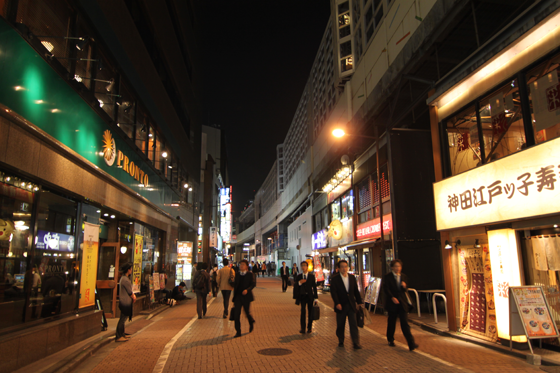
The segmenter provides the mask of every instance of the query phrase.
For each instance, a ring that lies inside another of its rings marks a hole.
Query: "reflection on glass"
[[[480,146],[475,108],[473,105],[449,119],[447,123],[448,142],[452,175],[456,175],[465,171],[475,168],[480,164],[481,160]]]
[[[341,206],[340,199],[336,199],[331,205],[331,221],[337,220],[341,218]]]

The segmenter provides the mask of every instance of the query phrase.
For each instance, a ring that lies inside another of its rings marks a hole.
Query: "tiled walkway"
[[[291,295],[292,287],[285,293],[281,292],[280,280],[274,278],[259,278],[255,292],[256,301],[252,303],[252,313],[256,320],[255,329],[250,335],[247,320],[242,316],[242,338],[232,339],[235,334],[234,323],[222,317],[223,308],[221,295],[209,305],[207,317],[201,320],[195,318],[195,299],[163,313],[128,342],[116,346],[96,365],[86,371],[105,372],[127,371],[152,373],[169,372],[370,372],[388,371],[409,372],[448,372],[463,371],[536,372],[540,369],[526,364],[523,360],[468,343],[431,334],[415,328],[413,332],[420,346],[418,352],[410,352],[403,345],[393,348],[388,346],[384,337],[386,319],[383,315],[374,317],[370,330],[360,328],[362,350],[354,350],[347,329],[346,348],[339,348],[335,332],[336,322],[329,295],[321,295],[321,319],[314,323],[313,334],[299,334],[299,307],[295,305]],[[282,356],[261,355],[258,351],[269,348],[289,350],[289,354]],[[405,342],[399,331],[396,336],[397,341]]]

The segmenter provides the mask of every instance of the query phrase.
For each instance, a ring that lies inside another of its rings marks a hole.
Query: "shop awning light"
[[[450,244],[448,240],[447,241],[446,239],[444,248],[447,249],[452,249],[452,245]]]
[[[476,239],[475,242],[474,247],[476,248],[480,248],[481,246],[479,242],[479,239]]]

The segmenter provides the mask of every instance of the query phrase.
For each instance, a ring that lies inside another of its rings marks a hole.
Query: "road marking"
[[[466,369],[462,367],[436,357],[427,353],[421,351],[417,349],[414,352],[437,362],[441,363],[445,365],[464,372],[474,373],[473,371]],[[382,339],[386,339],[387,337],[367,327],[361,328],[366,330],[372,334]],[[395,340],[394,343],[398,346],[403,348],[408,349],[408,346]],[[334,311],[333,308],[320,301],[319,301],[322,305],[329,309]]]
[[[174,345],[177,341],[192,325],[198,318],[198,316],[196,313],[191,320],[167,343],[162,352],[154,368],[152,373],[161,373],[164,369],[171,352]],[[208,308],[215,298],[213,296],[210,301],[206,304]]]

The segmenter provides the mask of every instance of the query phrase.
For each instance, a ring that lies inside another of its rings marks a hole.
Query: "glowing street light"
[[[340,138],[346,135],[345,131],[342,129],[338,128],[332,131],[333,136],[338,137],[336,138]]]

